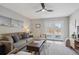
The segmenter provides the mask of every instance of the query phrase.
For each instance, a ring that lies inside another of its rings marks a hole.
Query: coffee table
[[[29,52],[33,52],[34,50],[35,54],[41,55],[40,54],[40,53],[43,47],[46,40],[40,39],[39,40],[37,39],[38,40],[34,39],[31,43],[27,44],[27,49]]]

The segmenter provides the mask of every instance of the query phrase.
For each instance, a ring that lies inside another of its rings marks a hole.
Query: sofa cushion
[[[13,43],[13,40],[11,36],[7,36],[8,40]]]
[[[19,40],[18,42],[14,43],[14,45],[17,49],[18,48],[24,45],[25,43],[26,45],[26,40]]]
[[[14,43],[14,45],[17,49],[18,48],[22,46],[31,42],[32,42],[33,38],[29,38],[27,39],[19,40],[18,42]]]
[[[9,35],[5,35],[7,36],[3,36],[3,40],[6,41],[11,41],[9,42],[13,43],[13,40],[11,36]]]

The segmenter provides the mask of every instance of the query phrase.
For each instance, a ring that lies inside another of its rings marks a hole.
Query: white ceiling
[[[55,17],[53,18],[58,17],[68,16],[78,9],[79,9],[79,4],[77,3],[46,3],[45,5],[47,9],[51,9],[55,11],[51,12],[45,12],[47,11],[43,12],[37,12],[39,13],[34,12],[41,9],[41,5],[38,3],[6,3],[8,4],[4,3],[6,4],[0,4],[1,5],[14,11],[20,14],[22,14],[22,15],[27,17],[31,19],[44,18],[51,18]]]

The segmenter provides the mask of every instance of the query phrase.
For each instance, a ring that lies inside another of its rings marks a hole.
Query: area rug
[[[71,49],[65,46],[65,42],[57,41],[51,41],[47,40],[42,49],[40,53],[40,55],[77,55],[77,53]],[[26,51],[26,47],[25,49],[22,50],[25,51]]]
[[[41,52],[41,55],[77,55],[77,53],[71,49],[67,47],[66,47],[64,42],[56,41],[47,41]]]

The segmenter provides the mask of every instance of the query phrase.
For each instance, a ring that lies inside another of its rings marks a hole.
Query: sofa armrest
[[[6,54],[10,52],[12,49],[13,51],[13,43],[12,43],[9,41],[0,41],[0,43],[2,43],[5,47],[5,52]]]

